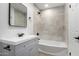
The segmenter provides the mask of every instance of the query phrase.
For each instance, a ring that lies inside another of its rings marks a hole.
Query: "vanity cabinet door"
[[[9,45],[4,43],[2,43],[2,56],[14,56],[15,55],[14,52],[14,46],[13,45]],[[11,48],[7,49],[7,47],[5,50],[5,46],[6,47],[9,46]]]
[[[36,39],[32,39],[34,40],[30,40],[21,44],[17,45],[15,48],[15,55],[20,56],[30,56],[35,55],[36,51],[37,53],[37,47],[36,49],[38,42],[38,40]]]
[[[23,44],[19,45],[21,46],[17,46],[15,49],[15,55],[18,56],[27,56],[25,55],[29,56],[30,55],[28,49],[25,49],[25,45]],[[21,48],[19,49],[18,47],[19,47]]]
[[[38,44],[34,44],[30,54],[32,55],[30,56],[38,56],[39,52],[38,54]]]
[[[27,46],[23,47],[20,47],[22,48],[18,50],[18,48],[15,53],[16,53],[16,56],[30,56],[31,54],[31,52],[34,47],[32,46],[28,47],[30,46],[26,47]]]

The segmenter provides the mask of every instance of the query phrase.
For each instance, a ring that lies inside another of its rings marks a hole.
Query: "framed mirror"
[[[26,6],[22,5],[24,4],[18,3],[9,3],[9,25],[11,26],[22,27],[26,27],[27,25],[27,10]]]

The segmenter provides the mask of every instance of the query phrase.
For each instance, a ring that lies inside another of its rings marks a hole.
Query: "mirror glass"
[[[19,3],[10,3],[9,6],[9,25],[13,26],[26,27],[27,25],[27,9],[23,4]]]

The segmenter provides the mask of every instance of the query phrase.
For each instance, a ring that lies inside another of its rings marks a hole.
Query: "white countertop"
[[[7,43],[5,44],[17,45],[24,42],[29,40],[39,38],[37,36],[33,35],[25,35],[27,36],[19,37],[0,37],[0,42]]]

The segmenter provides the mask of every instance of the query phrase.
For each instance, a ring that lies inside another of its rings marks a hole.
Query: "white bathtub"
[[[67,46],[64,42],[60,42],[48,40],[41,40],[43,39],[39,40],[39,51],[45,54],[47,54],[55,56],[67,56],[68,53]]]

